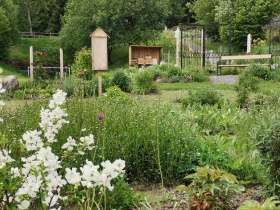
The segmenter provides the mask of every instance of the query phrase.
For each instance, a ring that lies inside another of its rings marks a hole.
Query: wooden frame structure
[[[269,60],[269,63],[260,63],[260,65],[262,65],[269,66],[271,69],[271,64],[272,54],[260,54],[256,55],[241,55],[225,56],[221,56],[219,61],[217,63],[217,76],[220,68],[220,73],[222,67],[246,67],[250,65],[250,63],[238,64],[232,64],[231,61],[241,61],[256,60],[260,60],[258,61],[265,60]],[[227,61],[227,63],[226,64],[222,64],[223,61]]]
[[[161,56],[163,52],[163,48],[160,46],[154,46],[136,45],[130,45],[129,48],[129,66],[137,65],[140,66],[144,65],[146,66],[160,64],[161,60]]]

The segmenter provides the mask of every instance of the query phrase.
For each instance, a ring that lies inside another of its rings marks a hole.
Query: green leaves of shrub
[[[258,82],[259,82],[258,78],[254,76],[251,72],[247,70],[239,77],[239,81],[238,86],[236,86],[237,95],[238,99],[237,100],[238,104],[242,107],[248,104],[249,102],[249,96],[251,92],[257,92],[258,88]]]
[[[218,207],[223,207],[223,209],[228,209],[227,202],[228,198],[229,200],[229,195],[234,192],[236,193],[240,193],[246,189],[242,186],[234,175],[223,170],[216,168],[212,168],[208,166],[203,167],[199,167],[196,169],[196,173],[186,176],[185,179],[190,179],[193,181],[189,185],[185,187],[184,186],[180,186],[176,189],[180,191],[184,190],[189,191],[193,196],[191,203],[191,207],[197,207],[206,206],[210,207],[205,209],[208,209]]]
[[[189,96],[181,101],[183,106],[184,107],[188,107],[186,106],[196,104],[207,105],[205,104],[210,105],[218,104],[221,100],[221,99],[217,92],[216,92],[212,90],[204,89],[202,89],[195,92],[190,91],[189,94]]]
[[[137,74],[134,75],[132,86],[132,90],[134,93],[141,94],[145,94],[156,93],[158,92],[158,88],[154,80],[152,72],[148,69],[143,69],[145,70],[142,70]]]
[[[266,200],[263,204],[262,206],[259,202],[252,200],[247,201],[240,206],[237,210],[280,210],[280,206],[277,204],[280,204],[280,202],[278,199],[277,201],[277,196],[274,196],[267,199]]]

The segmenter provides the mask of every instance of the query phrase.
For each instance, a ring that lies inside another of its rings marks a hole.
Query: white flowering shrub
[[[59,152],[53,145],[61,140],[56,138],[63,125],[70,123],[65,119],[67,116],[66,110],[62,108],[67,94],[58,89],[50,101],[48,108],[42,108],[40,112],[41,121],[39,124],[40,130],[36,130],[26,131],[19,142],[22,149],[19,151],[10,151],[8,145],[3,145],[0,149],[0,209],[60,209],[64,202],[68,202],[69,198],[77,193],[86,192],[85,195],[75,197],[75,199],[80,199],[77,203],[82,204],[79,206],[89,210],[94,206],[99,209],[100,202],[95,202],[95,194],[104,194],[105,189],[113,190],[112,180],[124,173],[125,161],[119,159],[113,162],[107,160],[98,165],[94,165],[94,155],[92,160],[86,160],[84,164],[77,167],[72,167],[76,159],[95,149],[93,135],[84,136],[77,140],[69,136],[65,144],[63,144]],[[3,92],[1,85],[0,92]]]

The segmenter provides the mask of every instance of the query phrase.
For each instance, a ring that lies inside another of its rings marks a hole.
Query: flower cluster
[[[0,150],[0,169],[6,166],[7,163],[10,163],[14,161],[15,160],[11,158],[9,154],[10,154],[10,151],[8,151],[4,149],[2,150]]]
[[[118,159],[112,163],[109,161],[102,162],[101,164],[103,168],[101,171],[97,171],[100,167],[96,165],[95,165],[90,161],[86,160],[86,164],[82,167],[80,169],[81,173],[77,172],[77,168],[71,168],[73,169],[66,168],[66,173],[65,177],[68,183],[71,184],[76,185],[80,185],[84,186],[88,188],[92,188],[98,186],[102,186],[106,187],[110,190],[113,190],[113,186],[111,184],[111,180],[117,177],[121,174],[124,173],[125,161]]]
[[[64,171],[63,160],[59,156],[55,154],[51,146],[53,142],[57,142],[56,136],[64,124],[70,123],[63,118],[68,116],[65,110],[60,107],[65,101],[66,93],[58,89],[49,104],[49,109],[42,108],[40,113],[41,121],[39,124],[41,131],[35,130],[25,132],[20,141],[29,155],[21,158],[21,167],[10,167],[9,172],[10,177],[19,179],[21,182],[13,195],[5,196],[8,198],[3,197],[2,201],[9,203],[13,202],[17,204],[18,209],[28,209],[32,202],[40,197],[43,205],[47,206],[48,209],[56,209],[60,201],[67,199],[61,195],[61,191],[64,186],[68,184],[88,188],[93,188],[98,186],[102,186],[106,187],[110,190],[112,190],[111,180],[117,177],[124,172],[125,162],[119,159],[112,163],[108,160],[101,163],[102,169],[99,170],[100,166],[93,165],[93,162],[86,160],[86,164],[79,168],[80,172],[77,168],[66,168]],[[94,136],[91,134],[81,138],[77,141],[69,135],[66,143],[60,148],[67,152],[76,153],[79,155],[83,155],[95,148],[94,143]],[[0,169],[5,167],[10,163],[15,161],[10,156],[10,152],[2,149],[0,152]]]

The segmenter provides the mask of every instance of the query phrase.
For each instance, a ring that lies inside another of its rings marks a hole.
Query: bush
[[[211,90],[203,89],[202,89],[195,92],[190,91],[189,94],[189,95],[186,99],[182,99],[182,103],[183,107],[187,107],[188,105],[199,104],[204,105],[208,104],[209,105],[213,105],[218,104],[221,100],[221,99],[217,92]]]
[[[243,73],[239,78],[238,86],[236,86],[237,95],[238,99],[237,101],[240,107],[243,107],[248,105],[249,101],[249,96],[251,92],[257,92],[258,88],[258,78],[254,76],[251,72],[247,70],[248,71],[243,72]]]
[[[127,95],[117,86],[112,86],[114,87],[110,87],[106,89],[107,97],[112,98],[120,98],[126,100],[128,100],[129,99]]]
[[[268,80],[272,79],[272,74],[269,68],[258,64],[253,64],[249,66],[245,69],[248,71],[254,76],[261,79]]]
[[[91,50],[86,48],[83,48],[83,49],[77,52],[75,56],[74,64],[72,66],[72,73],[74,76],[88,80],[92,79],[93,74],[92,67],[92,61]]]
[[[193,81],[196,82],[205,82],[209,80],[208,76],[205,72],[200,70],[201,71],[194,71],[190,73]]]
[[[122,91],[126,92],[130,92],[130,87],[131,79],[123,72],[125,71],[119,70],[115,72],[114,72],[112,76],[112,80],[111,83],[113,87],[114,85],[119,87]]]
[[[242,186],[234,175],[223,170],[207,167],[197,167],[196,173],[186,176],[185,179],[191,179],[191,183],[187,186],[178,186],[177,189],[179,191],[185,191],[190,192],[192,199],[190,205],[191,209],[202,209],[206,210],[215,209],[229,209],[229,204],[230,196],[234,193],[240,193],[246,189]]]
[[[269,166],[273,184],[269,186],[269,190],[274,193],[279,194],[280,192],[280,115],[279,113],[268,123],[269,122],[264,122],[260,124],[257,125],[251,133],[252,137],[255,141],[256,144],[264,156],[267,157],[266,164]]]
[[[158,88],[154,80],[152,72],[148,69],[143,69],[145,70],[142,70],[137,74],[134,76],[132,84],[132,90],[134,93],[141,94],[145,94],[156,93],[158,92]]]

